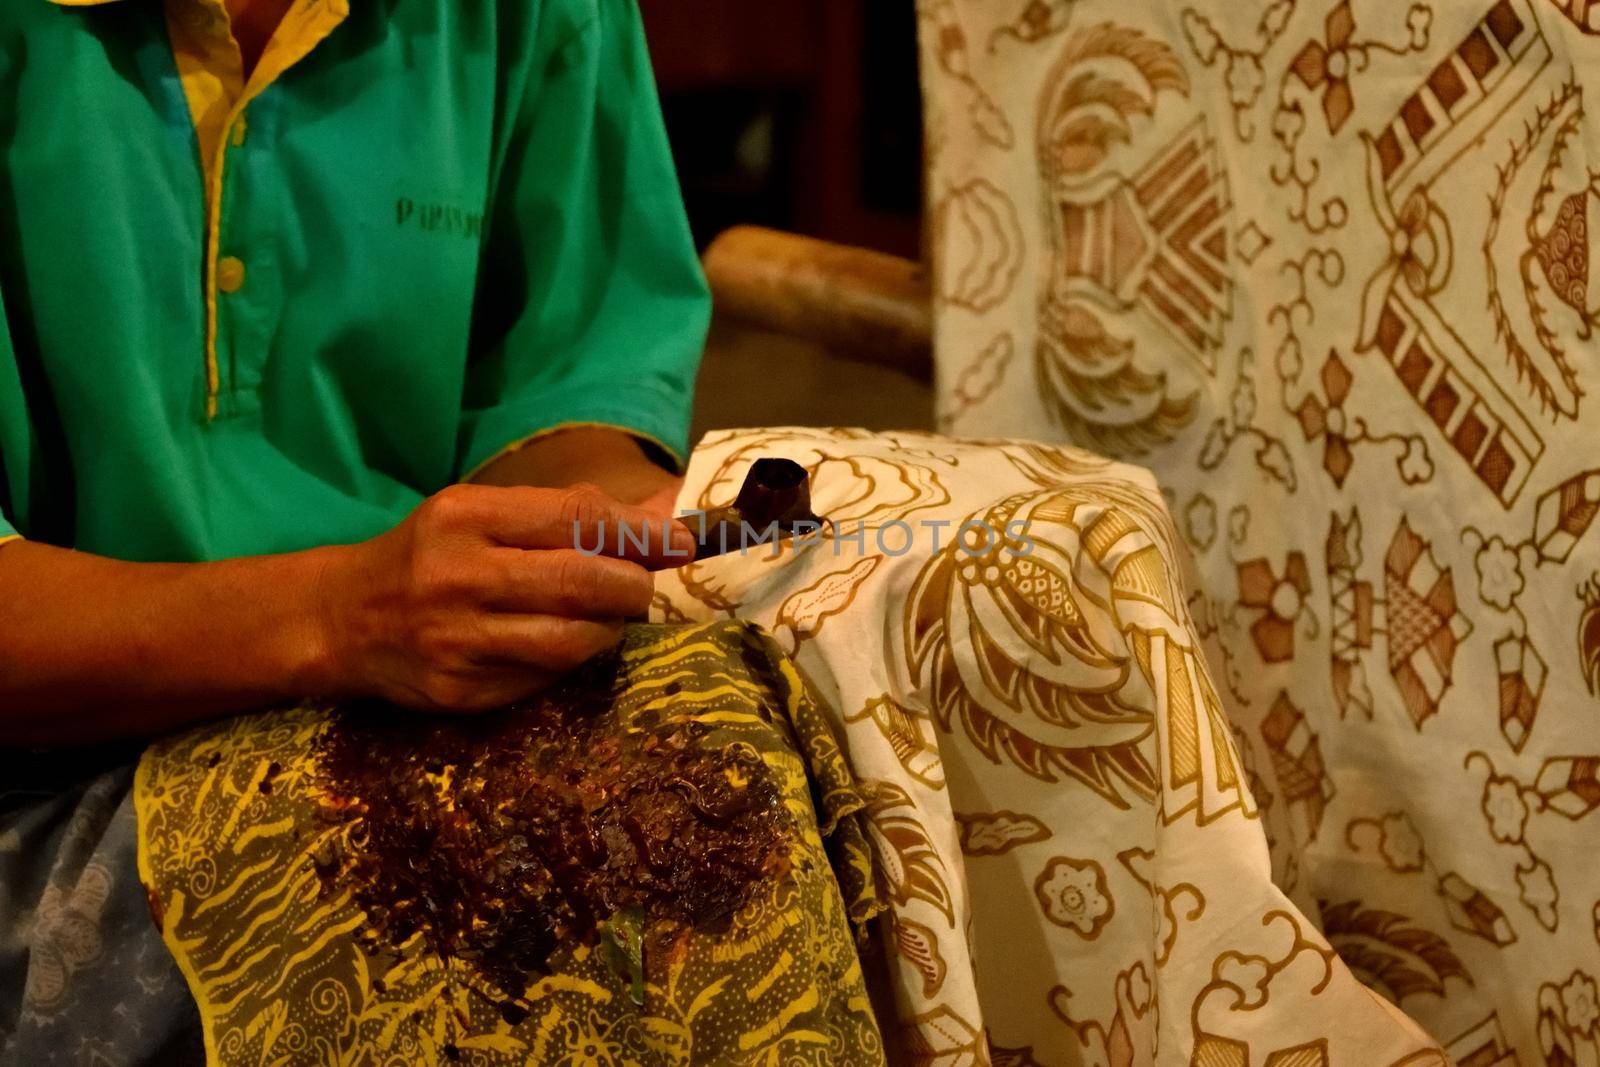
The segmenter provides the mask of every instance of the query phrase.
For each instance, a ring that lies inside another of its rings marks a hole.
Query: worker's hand
[[[366,543],[338,550],[325,571],[327,674],[332,694],[377,696],[423,710],[481,711],[524,698],[618,641],[624,619],[646,614],[653,591],[652,570],[681,565],[693,554],[694,540],[685,527],[656,513],[618,502],[588,484],[559,489],[455,485],[429,498],[396,528]],[[644,551],[636,542],[649,531]]]

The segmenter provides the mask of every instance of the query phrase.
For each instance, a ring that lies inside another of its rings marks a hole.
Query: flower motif
[[[1481,804],[1484,815],[1488,820],[1492,835],[1499,842],[1508,844],[1521,842],[1529,813],[1519,786],[1514,780],[1504,777],[1491,777],[1485,786]]]
[[[1390,252],[1399,273],[1411,291],[1420,294],[1436,292],[1442,282],[1448,260],[1449,244],[1440,239],[1445,223],[1444,215],[1419,189],[1406,198],[1390,227]]]
[[[1071,0],[1031,0],[1011,23],[998,27],[990,36],[989,51],[993,53],[1000,38],[1011,37],[1022,43],[1032,43],[1040,41],[1064,29],[1068,23]]]
[[[1214,965],[1214,981],[1233,988],[1239,993],[1239,1001],[1234,1005],[1236,1009],[1255,1009],[1266,1003],[1271,974],[1267,959],[1257,956],[1249,956],[1230,951],[1223,954]]]
[[[1515,872],[1521,901],[1530,909],[1541,924],[1548,930],[1553,931],[1557,926],[1556,904],[1559,899],[1559,893],[1554,883],[1552,870],[1547,862],[1535,859],[1530,867],[1525,869],[1519,866]]]
[[[1509,610],[1524,587],[1524,579],[1521,573],[1517,551],[1497,535],[1487,540],[1480,548],[1475,559],[1480,595],[1485,602],[1502,611]]]
[[[1305,124],[1303,113],[1298,108],[1282,107],[1275,112],[1272,123],[1272,131],[1275,138],[1287,147],[1298,141]]]
[[[1264,80],[1264,76],[1259,59],[1251,55],[1239,54],[1232,56],[1225,74],[1225,82],[1229,90],[1231,103],[1238,107],[1246,107],[1253,103],[1261,91]]]
[[[1185,510],[1186,530],[1190,542],[1203,551],[1209,548],[1214,542],[1217,532],[1217,516],[1214,502],[1204,492],[1196,495]]]
[[[1260,468],[1293,493],[1295,486],[1295,478],[1291,460],[1282,442],[1276,439],[1271,439],[1257,451],[1256,457]]]
[[[1114,909],[1102,867],[1092,859],[1077,860],[1065,856],[1053,858],[1035,882],[1035,893],[1048,919],[1055,924],[1072,929],[1087,939],[1094,940],[1112,916]]]
[[[1369,279],[1363,292],[1361,321],[1357,349],[1364,352],[1375,343],[1383,309],[1397,280],[1403,280],[1409,290],[1419,296],[1428,296],[1440,291],[1449,275],[1453,256],[1453,245],[1447,218],[1428,197],[1424,188],[1415,189],[1403,203],[1397,213],[1393,211],[1384,182],[1377,153],[1368,138],[1368,187],[1380,224],[1389,237],[1389,255]]]
[[[592,1008],[583,1022],[570,1016],[557,1023],[562,1045],[569,1051],[555,1063],[555,1067],[617,1067],[635,1061],[635,1050],[624,1046],[635,1044],[625,1039],[630,1035],[621,1033],[624,1023],[607,1023]]]
[[[1330,133],[1337,133],[1353,111],[1354,101],[1349,81],[1352,64],[1350,44],[1355,24],[1349,1],[1345,0],[1330,11],[1325,21],[1324,40],[1309,40],[1290,65],[1307,89],[1321,90],[1321,103]]]
[[[1243,505],[1238,505],[1230,510],[1228,521],[1229,540],[1234,544],[1242,544],[1248,536],[1250,520],[1248,508]],[[1596,583],[1600,583],[1599,577]]]
[[[1401,812],[1387,814],[1381,821],[1379,849],[1389,867],[1396,872],[1411,872],[1422,869],[1424,857],[1423,843],[1410,819]]]
[[[1282,33],[1294,9],[1295,0],[1272,0],[1261,13],[1259,25],[1260,33],[1269,41],[1277,39]]]
[[[1295,622],[1304,607],[1304,600],[1311,590],[1309,573],[1304,555],[1300,551],[1289,552],[1282,577],[1278,576],[1267,559],[1259,558],[1238,564],[1239,601],[1242,606],[1265,610],[1251,628],[1251,635],[1264,661],[1273,663],[1285,661],[1293,657]]]
[[[29,969],[23,1002],[31,1009],[47,1015],[67,996],[74,973],[101,958],[103,950],[102,936],[95,917],[104,901],[104,882],[91,879],[91,892],[86,900],[79,891],[69,897],[56,886],[47,886],[41,897],[33,918],[34,965]],[[97,868],[92,864],[84,873],[93,876]]]
[[[1560,989],[1560,997],[1567,1027],[1576,1034],[1591,1036],[1600,1017],[1600,998],[1597,994],[1596,983],[1591,977],[1575,970],[1568,980]]]
[[[1149,1007],[1153,1000],[1154,990],[1148,976],[1144,963],[1141,961],[1134,964],[1132,968],[1119,978],[1119,985],[1125,987],[1127,1002],[1140,1014]]]
[[[1211,66],[1223,48],[1221,39],[1209,21],[1192,9],[1185,9],[1182,16],[1183,28],[1197,59],[1206,66]]]
[[[1319,436],[1323,439],[1323,466],[1333,479],[1336,486],[1341,488],[1353,462],[1353,456],[1350,439],[1347,435],[1347,421],[1343,406],[1349,394],[1353,376],[1335,350],[1330,349],[1320,375],[1327,402],[1310,393],[1299,407],[1297,414],[1305,439],[1309,441]]]
[[[1237,427],[1245,427],[1253,422],[1256,411],[1255,381],[1249,374],[1241,374],[1231,395],[1230,407],[1233,424]]]
[[[1420,484],[1431,479],[1435,471],[1425,443],[1419,437],[1411,436],[1406,439],[1403,453],[1397,460],[1397,468],[1403,481],[1407,484]]]

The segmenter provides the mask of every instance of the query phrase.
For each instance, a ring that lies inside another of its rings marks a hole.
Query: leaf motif
[[[1120,57],[1136,69],[1151,91],[1172,90],[1187,96],[1189,87],[1188,78],[1175,52],[1163,41],[1146,36],[1137,30],[1105,22],[1075,33],[1062,56],[1070,64],[1102,57]]]
[[[1471,986],[1472,978],[1446,941],[1399,914],[1379,909],[1364,909],[1357,900],[1335,904],[1321,902],[1324,933],[1347,965],[1367,983],[1397,1002],[1420,993],[1444,997],[1446,979],[1457,978]]]
[[[674,624],[681,624],[690,622],[688,616],[671,599],[667,594],[658,590],[653,593],[650,611],[652,620]]]
[[[1014,344],[1012,336],[1009,332],[998,334],[961,372],[956,383],[955,394],[968,406],[982,401],[995,389],[1014,354]]]
[[[1231,441],[1228,435],[1224,420],[1218,418],[1208,430],[1198,457],[1198,464],[1201,469],[1208,470],[1215,468],[1223,458]]]
[[[858,790],[866,801],[866,810],[869,815],[875,815],[888,810],[900,807],[915,807],[908,793],[896,783],[881,779],[864,779],[858,785]]]
[[[1003,149],[1008,149],[1013,146],[1015,138],[1011,125],[1002,110],[974,84],[974,95],[971,105],[971,117],[976,130],[983,139]]]
[[[1154,445],[1169,441],[1196,416],[1198,395],[1193,391],[1177,396],[1170,394],[1165,372],[1147,373],[1133,363],[1133,343],[1113,336],[1090,309],[1074,297],[1051,290],[1039,306],[1040,331],[1034,359],[1036,382],[1052,413],[1073,439],[1110,452],[1125,451],[1144,452]]]
[[[902,907],[914,900],[924,901],[940,912],[951,927],[955,926],[954,904],[946,882],[944,864],[919,820],[910,815],[886,815],[879,813],[871,816],[870,825],[876,848],[876,856],[890,895],[895,904]]]
[[[968,856],[999,855],[1022,845],[1046,840],[1052,836],[1051,830],[1035,817],[1021,813],[1001,810],[993,812],[981,812],[956,816],[959,826],[961,848]]]
[[[893,922],[893,934],[894,952],[913,966],[922,978],[922,993],[925,998],[932,998],[941,987],[945,977],[947,965],[939,950],[937,938],[931,928],[913,920],[895,918]]]
[[[686,1020],[692,1021],[699,1016],[722,991],[730,977],[725,975],[712,981],[696,994],[686,1014]]]
[[[1099,105],[1115,113],[1115,121],[1110,123],[1121,132],[1116,139],[1127,141],[1131,129],[1125,118],[1130,115],[1149,115],[1153,110],[1150,99],[1121,81],[1103,77],[1091,72],[1077,76],[1068,91],[1077,95],[1081,103]],[[1074,117],[1074,121],[1093,117],[1091,113]]]
[[[457,1044],[461,1050],[480,1050],[515,1057],[527,1052],[527,1044],[508,1033],[488,1033],[459,1038]]]
[[[1188,95],[1188,79],[1175,53],[1167,44],[1144,36],[1137,31],[1104,23],[1078,32],[1070,38],[1048,80],[1054,86],[1040,131],[1041,152],[1047,166],[1066,174],[1084,174],[1103,162],[1112,143],[1130,141],[1129,117],[1152,114],[1156,96],[1165,89]],[[1122,60],[1125,66],[1105,60]]]
[[[1292,462],[1285,447],[1281,441],[1273,439],[1263,444],[1256,454],[1257,462],[1262,471],[1284,486],[1291,493],[1295,491],[1297,481]]]
[[[865,556],[843,571],[829,573],[786,599],[776,614],[777,625],[790,627],[798,638],[814,635],[827,618],[844,610],[853,600],[859,587],[873,572],[881,561],[880,556]]]

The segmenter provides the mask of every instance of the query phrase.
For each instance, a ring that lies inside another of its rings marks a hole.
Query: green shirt
[[[198,561],[365,539],[399,522],[420,499],[538,432],[573,423],[622,427],[680,457],[710,304],[686,226],[633,0],[348,0],[299,0],[334,10],[332,31],[251,100],[227,133],[216,201],[216,241],[208,241],[205,173],[161,4],[138,0],[74,7],[29,0],[5,0],[0,19],[0,539],[11,533],[128,560]],[[215,349],[208,348],[207,286],[215,295]]]

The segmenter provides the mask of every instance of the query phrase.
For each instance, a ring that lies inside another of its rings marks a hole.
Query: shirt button
[[[245,283],[246,269],[244,264],[238,257],[228,256],[222,258],[218,261],[216,274],[216,283],[219,290],[227,294],[237,293]]]

